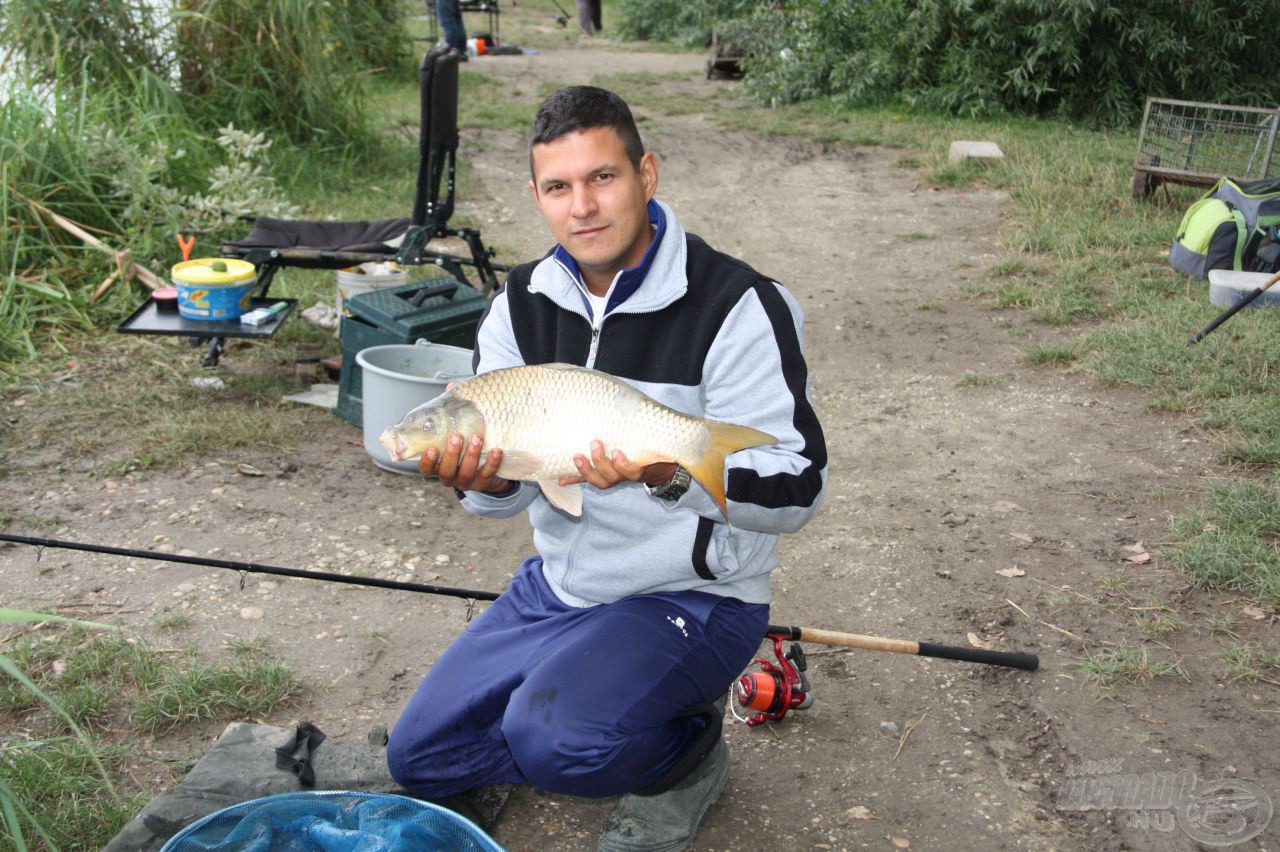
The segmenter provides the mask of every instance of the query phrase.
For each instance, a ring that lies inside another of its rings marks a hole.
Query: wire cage
[[[1134,163],[1133,193],[1135,198],[1147,198],[1162,182],[1209,187],[1222,177],[1244,180],[1262,179],[1280,172],[1280,162],[1273,162],[1280,110],[1148,97],[1144,111]]]

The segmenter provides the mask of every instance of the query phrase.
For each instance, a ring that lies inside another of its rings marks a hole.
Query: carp
[[[607,454],[617,448],[632,462],[643,466],[664,461],[680,464],[712,497],[728,519],[724,486],[724,460],[729,454],[746,448],[777,443],[776,437],[749,427],[686,415],[662,404],[616,377],[584,367],[557,363],[496,369],[451,386],[445,393],[409,411],[400,423],[385,430],[379,439],[392,461],[412,460],[433,447],[442,453],[451,434],[484,436],[483,453],[494,447],[503,449],[503,460],[496,474],[509,480],[535,481],[552,504],[576,518],[582,514],[581,485],[560,486],[559,478],[580,475],[572,460],[576,454],[589,455],[590,441],[600,439]]]

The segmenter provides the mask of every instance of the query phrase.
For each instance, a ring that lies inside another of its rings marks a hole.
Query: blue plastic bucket
[[[211,850],[260,850],[266,852],[364,852],[371,850],[385,850],[469,852],[503,852],[502,848],[469,819],[437,805],[400,795],[351,791],[299,791],[257,799],[227,807],[196,821],[170,838],[160,852],[207,852]]]
[[[253,291],[257,284],[255,267],[246,261],[229,258],[205,258],[179,263],[171,269],[171,278],[178,292],[178,310],[180,315],[188,319],[214,321],[236,319],[249,310]]]

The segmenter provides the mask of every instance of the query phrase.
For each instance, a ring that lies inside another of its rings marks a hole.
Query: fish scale
[[[485,449],[502,448],[504,460],[496,473],[500,478],[537,481],[544,496],[558,508],[578,517],[582,512],[582,489],[577,485],[561,486],[558,479],[579,474],[573,462],[574,455],[590,456],[591,441],[600,440],[608,451],[620,449],[632,463],[644,466],[659,462],[678,463],[707,491],[727,517],[727,502],[724,490],[725,457],[736,451],[777,442],[775,437],[746,426],[713,421],[672,410],[616,377],[587,368],[562,363],[499,369],[469,379],[406,414],[401,423],[386,430],[379,439],[393,462],[416,458],[431,448],[443,453],[450,434],[482,435]]]
[[[542,460],[535,480],[577,474],[573,455],[588,453],[591,440],[604,440],[606,453],[618,447],[633,461],[643,461],[645,455],[697,454],[696,445],[706,437],[699,418],[684,415],[643,396],[620,380],[600,373],[531,367],[527,368],[536,378],[503,370],[480,375],[459,388],[458,396],[476,404],[486,420],[485,452],[492,446],[514,449]]]

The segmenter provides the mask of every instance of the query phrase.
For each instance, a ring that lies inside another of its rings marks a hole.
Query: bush
[[[292,212],[266,167],[269,143],[261,136],[224,127],[214,140],[198,128],[169,89],[147,85],[141,74],[135,88],[118,85],[90,92],[82,83],[54,88],[58,91],[82,91],[84,96],[42,98],[15,85],[0,102],[0,255],[5,263],[0,293],[0,375],[13,363],[35,358],[39,342],[88,330],[96,318],[114,317],[136,301],[136,293],[123,286],[111,287],[103,300],[92,300],[93,291],[115,269],[112,257],[58,228],[40,208],[49,209],[95,231],[112,250],[129,250],[134,260],[156,271],[169,268],[177,252],[174,234],[200,232],[203,245],[214,245],[244,229],[233,217],[247,212],[282,216]]]
[[[166,269],[177,255],[174,233],[200,231],[207,246],[228,235],[229,214],[289,214],[266,158],[269,146],[299,170],[305,157],[335,165],[372,152],[377,143],[365,115],[364,78],[385,71],[412,80],[415,70],[398,0],[341,3],[312,0],[29,0],[0,4],[0,34],[7,46],[0,92],[0,260],[0,378],[21,361],[34,359],[41,344],[85,330],[137,300],[127,287],[113,286],[96,302],[92,294],[114,269],[114,260],[55,226],[37,204],[87,227],[114,250],[129,250],[134,260],[153,269]]]
[[[1104,126],[1133,123],[1148,95],[1274,107],[1280,91],[1264,62],[1273,21],[1266,4],[1229,4],[1223,0],[1133,0],[1109,3],[1087,0],[872,0],[854,3],[825,0],[790,0],[779,9],[757,9],[753,29],[756,34],[748,67],[748,85],[761,99],[788,102],[827,94],[851,104],[897,100],[972,116],[1008,111],[1045,115],[1058,114]]]
[[[407,72],[409,39],[392,2],[331,3],[302,0],[189,0],[189,10],[178,15],[178,37],[175,42],[181,92],[201,103],[201,112],[220,127],[232,122],[243,128],[280,131],[289,140],[334,147],[365,142],[365,89],[361,82],[370,70],[386,68]]]
[[[411,78],[410,39],[403,24],[398,0],[370,0],[358,3],[290,0],[26,0],[0,4],[0,38],[14,47],[13,62],[24,79],[66,84],[82,77],[89,87],[136,86],[141,75],[149,75],[150,85],[179,94],[191,118],[208,131],[229,125],[283,134],[289,140],[338,147],[368,142],[364,114],[364,78],[371,72],[389,70]]]
[[[73,74],[82,68],[93,68],[100,81],[118,79],[129,72],[144,69],[163,75],[170,69],[162,33],[161,19],[145,0],[23,0],[0,5],[0,36],[7,45],[22,46],[21,58],[36,77],[49,81],[60,75],[59,66]]]
[[[709,44],[712,26],[724,22],[747,15],[760,6],[759,0],[620,0],[618,11],[622,21],[617,30],[623,39],[665,41],[694,46]]]

